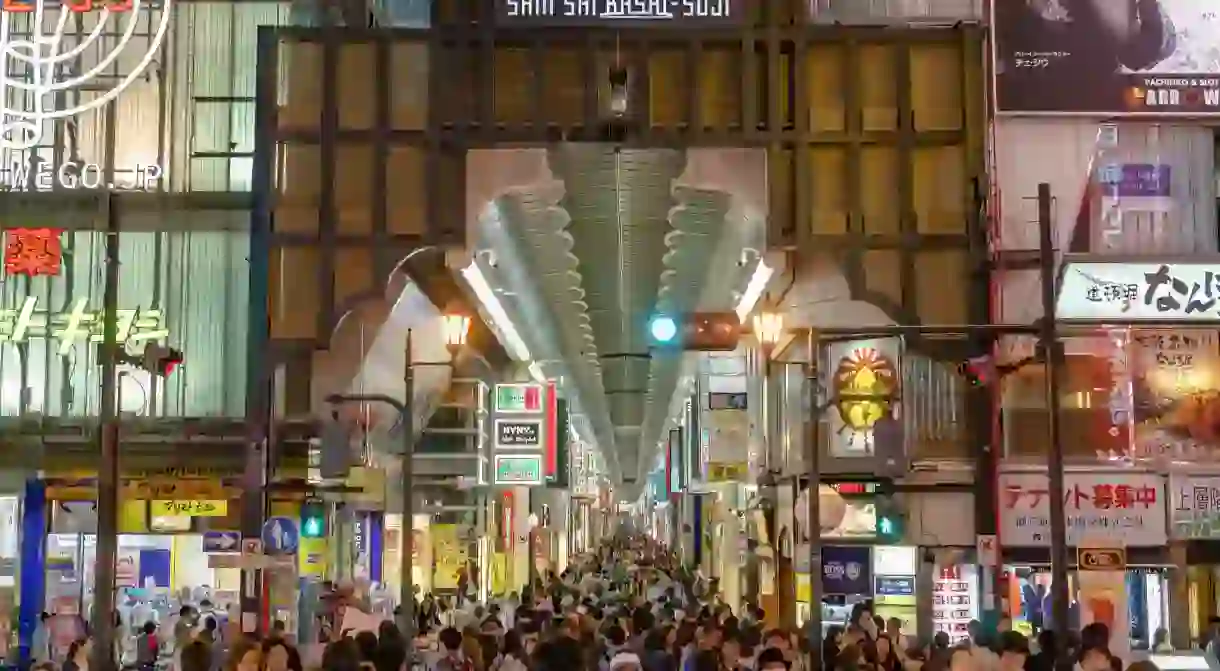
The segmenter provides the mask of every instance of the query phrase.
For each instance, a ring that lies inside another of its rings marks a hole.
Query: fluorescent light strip
[[[535,361],[530,363],[528,370],[531,376],[536,382],[543,383],[547,381],[547,379],[539,363]]]
[[[483,306],[504,339],[506,348],[511,356],[518,361],[530,361],[532,356],[504,308],[503,305],[490,286],[476,262],[472,263],[460,271]]]
[[[757,304],[771,279],[774,274],[775,270],[766,264],[764,260],[760,258],[757,266],[749,281],[746,289],[741,297],[735,310],[740,322],[744,323]]]

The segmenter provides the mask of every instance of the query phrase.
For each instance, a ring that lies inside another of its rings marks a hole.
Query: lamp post
[[[391,406],[399,413],[402,436],[402,467],[401,471],[402,509],[400,564],[400,601],[399,628],[408,642],[413,640],[415,631],[413,569],[413,462],[414,420],[413,416],[414,366],[453,366],[461,347],[466,344],[470,323],[470,316],[455,312],[447,312],[443,317],[443,331],[446,347],[451,355],[451,360],[446,362],[413,362],[412,330],[408,329],[405,343],[404,386],[404,397],[401,401],[385,394],[331,394],[326,397],[326,403],[333,405],[352,403],[383,403]]]
[[[776,621],[782,626],[789,626],[795,612],[794,604],[795,590],[789,589],[781,565],[778,514],[778,491],[775,473],[781,470],[778,466],[780,460],[773,455],[775,429],[771,411],[771,358],[775,348],[784,334],[784,318],[781,312],[765,310],[752,317],[753,333],[760,346],[763,357],[762,368],[762,422],[764,437],[766,471],[759,479],[759,496],[762,503],[768,538],[772,553],[772,567],[778,591]],[[753,586],[757,591],[761,602],[761,583]]]
[[[534,587],[538,581],[536,557],[537,547],[536,530],[539,524],[539,517],[532,511],[527,518],[527,541],[529,592],[533,594]],[[533,598],[537,598],[535,594]],[[531,607],[535,604],[531,603]]]

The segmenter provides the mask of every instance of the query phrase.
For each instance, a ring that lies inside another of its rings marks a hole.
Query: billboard
[[[997,113],[1057,115],[1121,115],[1198,116],[1220,114],[1220,58],[1213,46],[1220,38],[1220,27],[1215,3],[1210,0],[992,0],[994,94]]]

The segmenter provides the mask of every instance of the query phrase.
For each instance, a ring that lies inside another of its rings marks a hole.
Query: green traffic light
[[[301,534],[303,537],[314,538],[322,537],[323,533],[322,528],[322,520],[318,517],[310,517],[303,520]]]

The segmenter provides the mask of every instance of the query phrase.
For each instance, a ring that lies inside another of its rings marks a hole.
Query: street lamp
[[[471,321],[468,315],[455,311],[447,311],[443,316],[442,328],[446,347],[451,355],[451,360],[446,362],[414,362],[411,329],[407,330],[405,341],[404,397],[401,401],[385,394],[331,394],[326,397],[326,402],[333,406],[349,403],[382,403],[392,406],[400,415],[399,427],[402,432],[402,456],[403,462],[401,471],[402,509],[400,572],[400,607],[399,616],[400,630],[408,641],[413,640],[415,626],[412,546],[413,518],[413,470],[414,424],[413,420],[414,366],[452,366],[458,352],[466,343]]]
[[[775,467],[779,459],[772,459],[774,430],[771,415],[771,355],[784,334],[784,318],[782,312],[763,310],[752,318],[753,333],[761,348],[763,356],[762,405],[763,414],[762,423],[763,428],[766,471],[758,478],[759,498],[766,526],[772,559],[770,570],[774,571],[774,577],[779,584],[780,592],[778,615],[782,626],[791,626],[795,613],[794,602],[795,590],[780,566],[778,507],[778,494],[774,473],[779,471]],[[761,599],[761,587],[759,581],[763,567],[756,564],[755,581],[752,586],[757,599]],[[799,487],[799,478],[794,487],[793,497]]]
[[[527,519],[528,534],[527,539],[528,569],[528,573],[530,589],[530,593],[533,594],[534,588],[538,581],[538,576],[536,559],[537,545],[536,530],[540,522],[539,518],[536,514],[531,512]],[[534,595],[535,600],[538,595]],[[535,604],[531,603],[531,607]]]
[[[469,316],[461,313],[454,312],[443,315],[443,331],[446,346],[452,356],[456,356],[457,353],[467,342],[471,320]]]
[[[782,313],[765,311],[753,316],[753,333],[758,340],[768,360],[773,349],[778,344],[784,333],[784,321]]]

